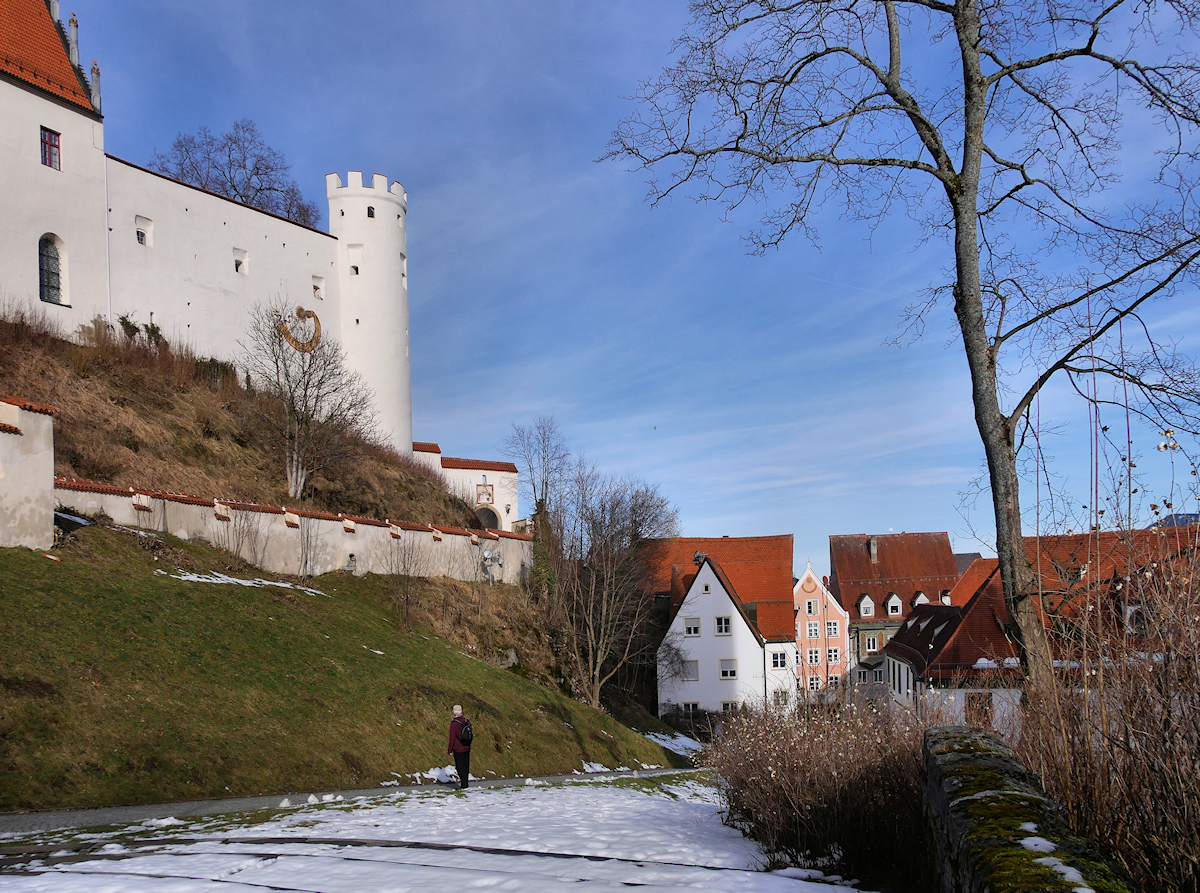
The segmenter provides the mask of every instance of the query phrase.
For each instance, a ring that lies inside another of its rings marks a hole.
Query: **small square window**
[[[790,701],[789,692],[786,690],[776,690],[774,693],[774,705],[778,708],[787,707]]]
[[[879,647],[877,635],[866,635],[864,638],[866,650],[870,653],[877,652]]]
[[[698,702],[685,702],[680,705],[683,715],[690,716],[698,712],[699,708]]]
[[[772,669],[786,669],[788,665],[786,652],[778,651],[780,652],[772,652]]]
[[[731,617],[715,617],[715,635],[731,635]]]
[[[897,601],[893,601],[888,604],[888,611],[889,615],[899,615],[901,612],[901,604]]]
[[[820,621],[808,621],[806,624],[806,630],[807,638],[812,639],[816,639],[820,637]]]
[[[728,702],[721,702],[721,713],[734,713],[738,708],[738,702],[726,701]]]
[[[883,682],[883,669],[875,669],[873,672],[873,682]]]
[[[813,675],[808,677],[808,690],[814,692],[821,690],[821,677]]]
[[[859,612],[861,616],[873,616],[874,612],[874,604],[868,597],[864,596],[859,603]]]
[[[690,617],[683,619],[684,635],[688,637],[697,637],[701,635],[701,622],[699,617]]]
[[[41,127],[41,160],[42,164],[56,170],[61,170],[61,155],[60,134],[45,127]]]
[[[737,659],[723,659],[719,660],[720,678],[723,680],[733,680],[737,679]]]
[[[841,660],[840,648],[829,648],[827,653],[828,659],[828,664],[832,665],[836,665],[840,664]]]
[[[825,625],[826,629],[826,638],[837,638],[839,635],[839,627],[840,625],[838,621],[827,621]]]
[[[683,681],[699,681],[699,660],[684,660],[682,663],[682,677]]]
[[[373,206],[367,206],[367,218],[375,218],[375,210]]]
[[[840,684],[840,677],[836,675],[829,675],[827,681],[827,687],[830,689],[835,689],[839,688]]]
[[[710,584],[706,583],[702,585],[702,594],[708,594],[711,592],[711,588]]]
[[[809,599],[806,603],[806,614],[811,616],[819,613],[819,601],[814,599]]]
[[[820,657],[821,657],[820,649],[816,648],[811,648],[807,650],[807,661],[810,666],[815,666],[820,665],[821,661]]]
[[[139,245],[146,245],[146,234],[144,230],[138,229],[136,232],[136,238]]]

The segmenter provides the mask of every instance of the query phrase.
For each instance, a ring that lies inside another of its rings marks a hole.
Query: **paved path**
[[[358,797],[378,797],[400,792],[425,792],[452,787],[447,785],[431,783],[422,785],[386,786],[344,791],[290,792],[263,796],[190,801],[176,803],[33,812],[0,815],[0,834],[24,834],[58,829],[138,824],[149,819],[207,816],[277,808],[286,796],[294,807],[304,805],[310,794],[319,800],[324,796],[342,796],[346,801]],[[618,777],[651,777],[665,774],[697,772],[692,769],[665,768],[650,770],[636,770],[550,776],[539,776],[535,780],[549,783]],[[485,788],[526,784],[526,778],[498,778],[486,780],[472,779],[471,788]]]

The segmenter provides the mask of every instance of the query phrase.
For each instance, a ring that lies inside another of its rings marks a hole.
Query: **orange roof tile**
[[[696,572],[694,557],[697,552],[706,554],[718,564],[736,588],[742,601],[749,604],[763,601],[792,602],[792,563],[793,539],[791,534],[765,537],[676,538],[649,540],[643,546],[650,565],[652,591],[659,595],[673,594],[680,601]]]
[[[59,27],[52,19],[44,0],[0,0],[0,72],[93,114],[96,110],[76,68],[71,64]]]
[[[831,571],[829,590],[849,614],[851,622],[861,620],[859,605],[862,595],[867,594],[877,606],[870,622],[902,621],[912,609],[918,592],[923,592],[930,602],[937,602],[942,592],[952,590],[958,579],[958,571],[947,532],[874,535],[862,534],[830,536]],[[902,601],[902,614],[888,616],[881,608],[890,593],[895,593]],[[870,543],[875,540],[877,561],[871,561]]]
[[[757,603],[755,621],[766,642],[796,642],[795,610],[793,602],[790,598],[787,602],[773,601],[761,601]]]
[[[19,435],[23,434],[18,427],[2,423],[0,423],[0,433],[5,433]]]
[[[442,468],[462,469],[519,473],[516,465],[510,462],[505,462],[486,460],[478,460],[459,458],[444,457],[440,460]]]
[[[55,407],[27,400],[13,396],[0,395],[0,401],[17,407],[26,411],[53,416],[58,411]]]
[[[413,442],[413,450],[416,452],[426,452],[440,454],[441,452],[439,445],[437,443],[423,442]]]

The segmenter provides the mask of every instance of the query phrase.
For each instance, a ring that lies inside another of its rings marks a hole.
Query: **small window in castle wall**
[[[319,300],[323,300],[325,296],[325,277],[313,276],[312,280],[313,298]]]
[[[152,219],[139,215],[135,215],[135,227],[136,237],[138,244],[148,247],[153,247],[153,229],[154,225]]]
[[[362,263],[363,245],[359,244],[349,244],[347,248],[348,263],[350,268],[350,275],[359,275],[360,269]]]
[[[234,268],[235,272],[242,275],[248,275],[248,251],[241,249],[233,248]]]
[[[61,155],[60,134],[45,127],[41,127],[41,156],[42,164],[57,170],[61,170]]]
[[[375,218],[375,210],[373,206],[368,206],[367,211],[367,218]]]

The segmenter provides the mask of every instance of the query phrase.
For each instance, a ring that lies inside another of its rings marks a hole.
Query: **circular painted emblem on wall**
[[[314,326],[313,334],[308,340],[302,341],[297,338],[288,327],[286,320],[282,320],[277,324],[277,328],[286,342],[299,352],[304,353],[310,352],[317,347],[321,339],[321,324],[315,312],[306,310],[298,305],[295,312],[295,318],[302,323],[308,319],[313,320]]]

